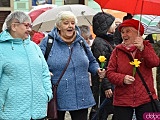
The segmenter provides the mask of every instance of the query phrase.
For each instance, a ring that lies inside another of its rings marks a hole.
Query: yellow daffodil
[[[98,58],[101,64],[101,67],[103,70],[106,60],[105,56],[99,56],[99,58]]]
[[[99,58],[98,58],[100,62],[105,62],[106,60],[105,56],[99,56]]]
[[[136,67],[139,67],[141,62],[139,61],[137,60],[139,59],[134,59],[134,61],[129,62],[130,64],[134,66],[133,71],[133,77],[135,75],[136,71]]]
[[[141,62],[139,61],[137,60],[139,59],[134,59],[134,61],[128,63],[131,63],[129,64],[136,66],[134,67],[139,67]]]

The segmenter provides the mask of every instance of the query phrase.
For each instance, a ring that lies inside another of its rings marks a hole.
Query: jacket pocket
[[[15,105],[17,102],[17,100],[15,96],[16,96],[16,89],[12,87],[11,87],[7,89],[4,95],[3,100],[4,101],[3,104],[3,112],[5,112],[7,108],[7,112],[8,110],[11,111],[11,110]]]
[[[5,104],[3,100],[0,100],[0,104],[1,110],[3,113],[4,111]]]
[[[0,103],[2,107],[1,108],[2,112],[6,111],[5,110],[7,98],[8,94],[9,88],[8,88],[5,94],[3,102],[2,99],[0,102],[2,103]]]

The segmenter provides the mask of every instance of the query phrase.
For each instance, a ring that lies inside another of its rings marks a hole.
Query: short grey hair
[[[83,25],[79,26],[79,27],[81,31],[81,34],[83,34],[87,36],[90,36],[91,34],[90,27],[86,25]]]
[[[74,18],[75,22],[76,25],[78,21],[76,16],[70,11],[62,11],[57,15],[55,25],[56,27],[59,26],[62,21],[70,18]]]
[[[25,13],[21,11],[16,11],[11,13],[10,13],[5,20],[6,26],[6,27],[9,31],[11,28],[11,24],[15,21],[20,22],[18,23],[22,23],[26,21],[32,22],[31,21],[31,19],[28,14]]]

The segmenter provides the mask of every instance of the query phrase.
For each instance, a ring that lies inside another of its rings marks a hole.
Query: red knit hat
[[[141,36],[144,34],[144,28],[141,22],[137,20],[133,19],[129,19],[124,21],[123,21],[118,28],[118,29],[121,33],[121,29],[124,27],[134,27],[138,32],[138,28]],[[140,23],[140,27],[139,29],[139,25]]]

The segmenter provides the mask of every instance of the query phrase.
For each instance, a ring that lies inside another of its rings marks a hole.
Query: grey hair
[[[70,18],[74,18],[75,22],[76,25],[78,21],[76,16],[70,11],[62,11],[57,15],[55,25],[56,27],[59,26],[62,21]]]
[[[81,30],[81,34],[86,34],[84,35],[90,36],[91,33],[90,28],[90,27],[86,25],[81,25],[83,26],[79,26],[80,30]]]
[[[11,24],[15,21],[20,22],[18,23],[22,23],[26,21],[32,22],[31,21],[31,19],[28,14],[25,13],[21,11],[16,11],[11,13],[10,13],[5,20],[6,26],[6,27],[9,31],[11,28]]]

